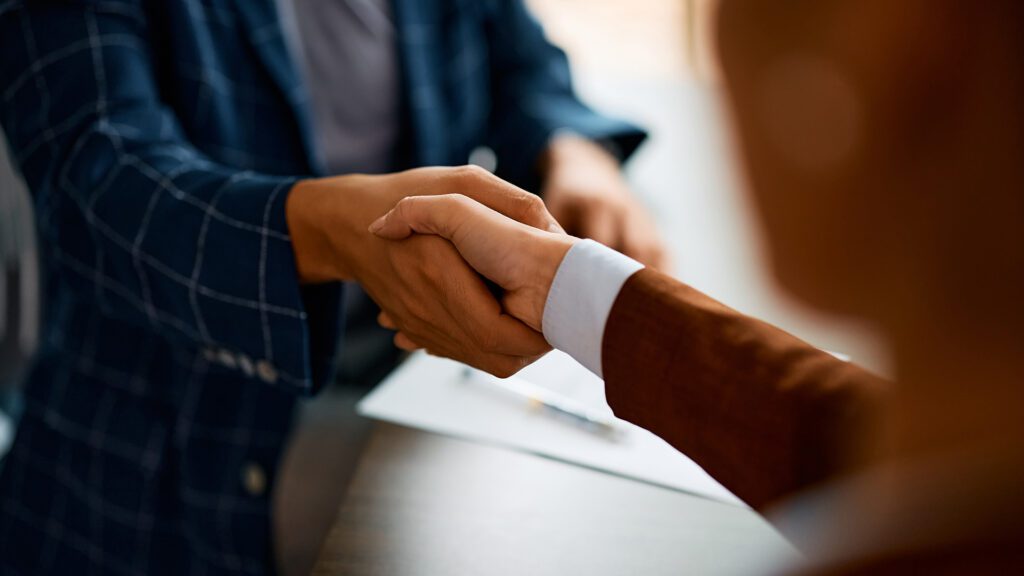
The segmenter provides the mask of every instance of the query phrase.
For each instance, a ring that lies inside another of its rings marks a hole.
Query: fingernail
[[[368,231],[372,234],[377,234],[384,226],[386,219],[387,215],[386,215],[380,217],[369,225]]]

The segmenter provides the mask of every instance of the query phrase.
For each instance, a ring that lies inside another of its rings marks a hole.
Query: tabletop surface
[[[420,576],[586,574],[590,575],[635,574],[735,574],[766,550],[783,555],[792,553],[785,541],[753,511],[543,458],[387,424],[377,424],[313,572],[317,575],[415,575]]]

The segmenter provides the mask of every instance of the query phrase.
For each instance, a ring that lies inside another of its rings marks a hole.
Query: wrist
[[[360,235],[366,237],[365,224],[359,218],[359,210],[342,208],[357,201],[345,202],[352,194],[354,187],[345,184],[346,177],[335,177],[303,180],[293,186],[286,201],[286,217],[296,262],[296,268],[301,283],[319,283],[354,279],[353,266],[353,251],[357,254]]]
[[[527,275],[529,283],[523,292],[528,296],[523,300],[528,304],[528,309],[514,314],[523,318],[524,322],[536,330],[540,331],[545,308],[551,288],[560,266],[569,251],[580,239],[568,235],[543,232],[537,232],[544,237],[537,250],[533,269]]]
[[[296,264],[296,270],[301,283],[322,283],[336,280],[337,273],[332,269],[329,244],[328,239],[319,221],[320,212],[317,208],[322,202],[322,191],[315,180],[304,180],[296,183],[289,192],[286,202],[286,219]]]
[[[613,172],[617,174],[621,172],[621,164],[618,158],[605,147],[594,141],[570,132],[559,132],[552,136],[542,157],[539,165],[541,176],[549,182],[560,177],[563,173],[576,171],[582,168],[588,171]]]

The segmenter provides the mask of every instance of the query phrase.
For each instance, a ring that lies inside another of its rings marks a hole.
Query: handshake
[[[470,166],[454,168],[424,168],[382,176],[350,175],[299,182],[289,196],[286,208],[300,282],[358,281],[380,308],[379,324],[396,331],[395,344],[404,350],[425,349],[430,353],[455,359],[496,375],[509,377],[551,349],[541,332],[544,307],[550,287],[563,257],[578,239],[566,233],[540,198],[479,168]],[[614,217],[628,217],[633,206],[608,206],[603,215],[621,235],[636,233],[627,222],[614,227]],[[645,254],[637,246],[629,246],[636,256],[658,266],[663,255],[656,236],[649,237]],[[597,209],[574,202],[574,213]],[[502,289],[498,297],[488,288],[485,279]]]

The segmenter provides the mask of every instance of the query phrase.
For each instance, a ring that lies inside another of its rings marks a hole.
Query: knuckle
[[[452,173],[456,180],[469,184],[478,182],[490,176],[490,173],[478,166],[474,165],[464,165],[452,169]]]
[[[399,200],[394,209],[397,215],[404,218],[410,216],[418,203],[418,199],[415,197],[406,197]]]
[[[533,224],[548,220],[548,214],[546,206],[543,200],[539,196],[527,193],[518,196],[519,210],[522,221]]]
[[[527,211],[532,215],[542,217],[547,215],[547,209],[543,199],[536,195],[527,193],[522,196],[524,197]]]
[[[437,219],[434,223],[446,235],[451,233],[457,226],[464,214],[471,210],[473,202],[471,198],[461,194],[455,193],[438,196],[434,198],[434,208],[439,212],[443,212],[446,217]]]

